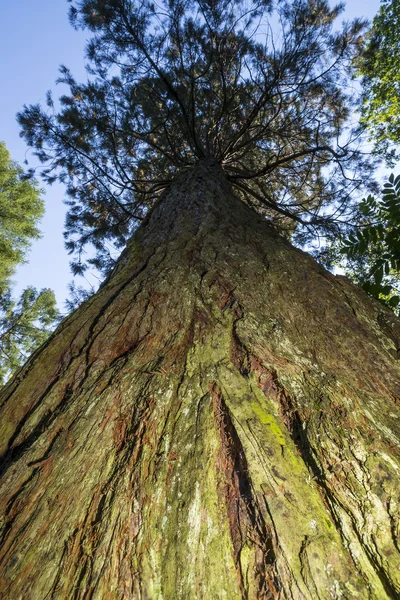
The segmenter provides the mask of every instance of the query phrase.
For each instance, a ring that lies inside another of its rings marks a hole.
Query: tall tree
[[[28,107],[20,117],[27,138],[68,184],[73,203],[69,217],[70,249],[80,251],[89,240],[99,249],[98,264],[107,268],[107,244],[111,239],[122,245],[137,219],[143,219],[102,288],[61,324],[57,332],[0,394],[2,548],[0,589],[7,598],[235,598],[396,598],[400,592],[399,517],[397,508],[399,469],[399,324],[394,315],[345,280],[334,277],[277,232],[331,224],[359,180],[348,177],[351,169],[364,167],[352,140],[342,144],[348,109],[342,80],[359,40],[359,23],[334,34],[332,24],[339,11],[320,1],[277,4],[283,36],[273,42],[268,24],[270,3],[204,2],[133,3],[122,0],[80,1],[71,11],[75,23],[89,27],[95,34],[88,47],[92,81],[79,86],[65,70],[71,89],[59,114],[47,115],[38,107]]]

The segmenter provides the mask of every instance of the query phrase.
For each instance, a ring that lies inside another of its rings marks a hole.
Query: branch
[[[233,167],[228,167],[232,170],[235,170],[238,174],[229,176],[230,180],[245,179],[252,179],[263,176],[284,164],[308,155],[314,155],[315,153],[323,151],[331,153],[337,160],[339,160],[345,157],[347,153],[341,155],[328,146],[317,146],[312,148],[297,152],[283,157],[268,165],[263,169],[257,172],[245,172]]]

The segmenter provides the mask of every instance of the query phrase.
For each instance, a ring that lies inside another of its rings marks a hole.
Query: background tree
[[[14,162],[6,148],[4,143],[0,143],[0,254],[1,258],[0,265],[0,293],[4,293],[10,278],[14,272],[17,265],[24,261],[27,251],[31,244],[32,240],[41,237],[37,224],[44,212],[44,204],[39,189],[36,184],[26,178],[23,169]]]
[[[359,22],[334,31],[333,23],[340,10],[317,0],[277,3],[275,16],[270,2],[133,2],[122,0],[81,0],[72,7],[72,22],[93,32],[88,47],[90,82],[80,85],[63,69],[63,80],[71,87],[58,112],[49,97],[49,115],[39,107],[27,107],[19,117],[26,137],[48,165],[46,178],[58,177],[67,183],[71,204],[68,223],[70,249],[77,252],[76,270],[82,270],[84,244],[92,242],[98,251],[95,265],[109,270],[108,243],[123,245],[128,234],[142,221],[99,291],[63,322],[53,337],[0,392],[1,516],[0,589],[6,598],[151,598],[167,600],[194,598],[390,599],[400,595],[399,515],[397,503],[399,472],[399,324],[391,312],[345,280],[333,276],[276,231],[305,234],[334,225],[369,168],[357,146],[358,131],[349,130],[350,100],[344,91],[361,30]]]
[[[400,138],[400,127],[399,123],[400,109],[400,50],[399,46],[400,18],[400,2],[396,0],[381,0],[381,9],[374,19],[362,52],[357,62],[359,72],[362,76],[363,100],[361,113],[362,121],[369,129],[371,137],[374,141],[378,152],[384,153],[389,160],[395,158],[397,151],[393,145],[398,145]]]
[[[347,226],[343,228],[341,239],[333,239],[320,255],[325,262],[339,264],[353,280],[358,283],[370,294],[395,309],[399,302],[400,280],[400,244],[398,232],[400,223],[399,202],[399,179],[392,174],[383,189],[381,200],[369,195],[359,204]],[[391,163],[396,158],[400,136],[399,118],[400,114],[399,76],[400,58],[400,2],[383,0],[378,14],[374,19],[356,63],[362,77],[361,122],[366,128],[375,147],[374,151]]]
[[[44,205],[37,183],[27,179],[22,168],[13,161],[3,142],[0,146],[0,382],[4,382],[17,368],[23,364],[31,353],[46,340],[59,317],[54,294],[50,289],[44,289],[39,292],[33,287],[25,288],[18,301],[12,298],[11,278],[17,266],[25,260],[27,252],[33,240],[41,236],[37,225],[44,212]]]
[[[39,292],[33,287],[26,287],[17,302],[12,296],[10,288],[0,298],[0,382],[5,382],[28,358],[36,349],[46,341],[59,319],[59,312],[56,305],[56,299],[53,291],[49,289],[43,289]]]

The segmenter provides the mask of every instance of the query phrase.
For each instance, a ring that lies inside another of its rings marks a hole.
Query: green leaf
[[[381,290],[381,286],[378,284],[373,283],[368,281],[369,282],[366,282],[362,283],[362,287],[365,291],[371,295],[376,298],[378,298]]]
[[[381,284],[381,283],[383,279],[384,269],[383,265],[381,265],[374,271],[373,275],[375,282],[377,285]]]
[[[392,286],[390,285],[386,285],[382,287],[380,293],[387,296],[388,295],[389,295],[392,289]]]

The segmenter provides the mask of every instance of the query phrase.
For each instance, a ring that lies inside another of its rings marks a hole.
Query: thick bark
[[[276,598],[307,599],[400,598],[399,519],[399,370],[400,327],[396,318],[343,278],[331,275],[304,253],[290,246],[259,217],[234,197],[219,165],[205,162],[178,179],[134,237],[111,277],[93,297],[63,323],[49,342],[2,391],[0,421],[2,455],[0,585],[3,599],[241,599]]]

